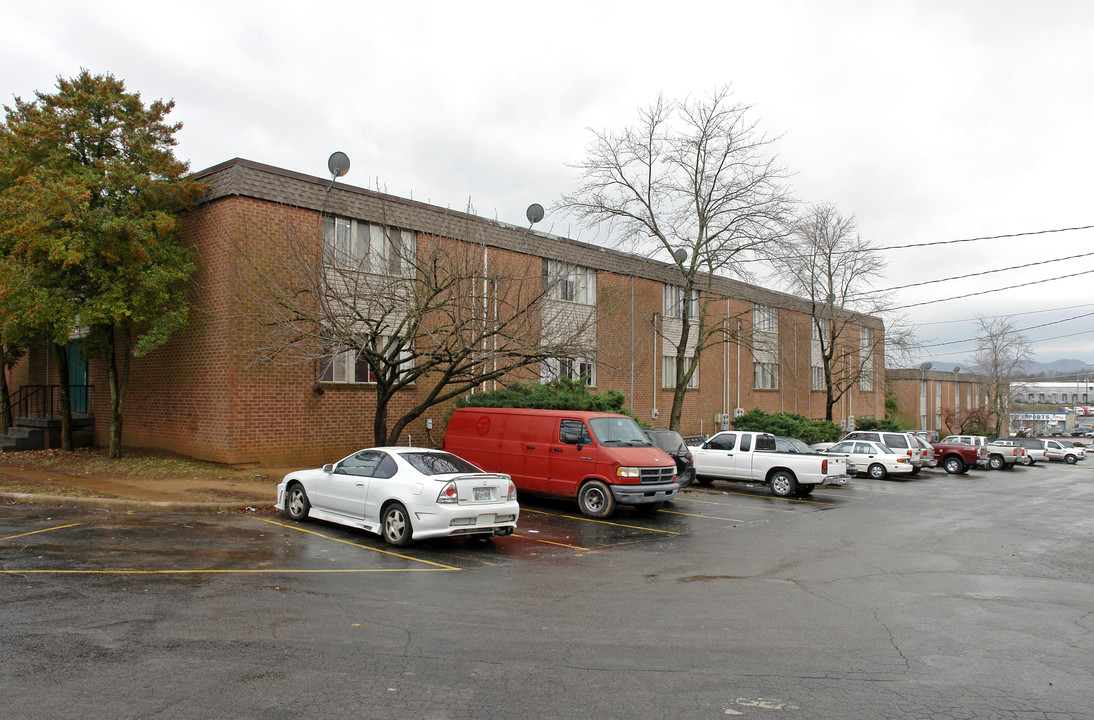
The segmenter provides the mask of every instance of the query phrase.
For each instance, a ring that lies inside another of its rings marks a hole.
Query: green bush
[[[903,423],[887,418],[880,420],[874,417],[865,417],[856,419],[855,430],[876,430],[884,432],[905,432],[909,430]]]
[[[546,383],[530,382],[520,382],[495,391],[474,394],[458,399],[455,407],[485,407],[526,408],[606,412],[618,413],[633,416],[630,410],[623,408],[627,397],[619,390],[593,392],[583,383],[563,378]]]
[[[813,420],[795,413],[778,413],[770,414],[757,408],[749,411],[734,420],[733,425],[736,430],[770,433],[776,435],[797,438],[808,444],[823,442],[836,442],[843,434],[842,429],[833,422],[825,420]]]

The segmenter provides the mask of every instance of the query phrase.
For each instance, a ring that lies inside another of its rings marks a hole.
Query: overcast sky
[[[175,99],[173,118],[184,123],[177,152],[196,171],[237,156],[323,177],[330,152],[344,150],[353,164],[344,182],[463,210],[469,201],[480,215],[522,225],[528,203],[549,206],[576,183],[571,163],[582,160],[594,129],[618,130],[637,122],[638,109],[656,99],[702,95],[727,82],[764,131],[781,137],[775,147],[801,202],[829,202],[858,221],[861,234],[883,248],[890,265],[878,288],[946,278],[950,281],[902,290],[897,296],[927,344],[974,337],[973,315],[1009,314],[1034,342],[1039,362],[1072,357],[1094,363],[1094,229],[916,248],[909,245],[1094,225],[1091,177],[1094,165],[1094,3],[1087,0],[887,2],[860,0],[613,2],[313,2],[73,2],[0,0],[0,94],[3,102],[55,90],[56,78],[87,70],[115,74],[146,99]],[[590,242],[603,242],[605,237],[549,216],[536,228]],[[973,345],[969,343],[926,347],[918,361],[961,362]],[[1084,257],[976,277],[966,275],[1089,253]],[[917,303],[998,288],[1006,291],[911,307]],[[1078,273],[1075,278],[1016,286]]]

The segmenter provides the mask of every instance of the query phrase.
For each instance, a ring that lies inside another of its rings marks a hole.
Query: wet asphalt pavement
[[[0,683],[4,717],[19,718],[638,718],[1091,718],[1094,697],[1094,463],[953,475],[930,470],[908,481],[855,480],[846,488],[819,488],[809,499],[775,499],[762,488],[722,483],[690,489],[653,517],[622,511],[605,523],[579,517],[573,505],[524,499],[517,535],[492,541],[432,541],[396,552],[369,534],[317,521],[298,525],[279,515],[129,513],[16,505],[0,506]]]

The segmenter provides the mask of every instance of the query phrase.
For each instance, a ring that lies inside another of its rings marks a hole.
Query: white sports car
[[[515,485],[508,475],[486,472],[453,454],[432,449],[403,447],[382,447],[362,450],[324,468],[296,471],[288,474],[279,485],[276,506],[297,521],[314,518],[359,528],[381,535],[389,545],[402,547],[414,540],[450,536],[506,536],[514,531],[519,514]]]

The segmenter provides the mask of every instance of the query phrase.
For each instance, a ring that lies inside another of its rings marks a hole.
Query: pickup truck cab
[[[1047,459],[1051,461],[1062,461],[1068,464],[1074,464],[1080,460],[1085,460],[1085,449],[1074,445],[1069,441],[1054,440],[1050,439],[1045,441],[1045,447]]]
[[[809,495],[817,485],[842,485],[848,482],[846,458],[813,454],[778,452],[775,435],[745,431],[724,431],[713,436],[700,446],[691,448],[695,466],[697,483],[710,484],[713,479],[732,481],[766,483],[775,496]]]

